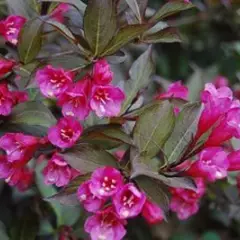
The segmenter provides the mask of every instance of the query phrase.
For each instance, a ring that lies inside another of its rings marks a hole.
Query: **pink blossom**
[[[40,88],[41,93],[46,97],[51,97],[49,98],[57,97],[61,94],[65,92],[73,81],[74,73],[69,71],[67,71],[62,68],[55,68],[50,65],[48,65],[42,69],[38,70],[36,74],[36,79]]]
[[[102,208],[103,205],[105,201],[104,200],[99,198],[93,194],[90,190],[90,186],[89,188],[91,182],[89,181],[87,181],[82,184],[81,185],[78,189],[77,195],[79,200],[85,209],[90,212],[95,212],[101,208]]]
[[[222,148],[218,147],[213,147],[211,148],[207,148],[202,151],[199,156],[199,160],[195,161],[191,167],[187,172],[190,175],[194,177],[201,177],[211,182],[212,182],[218,179],[222,179],[226,177],[227,176],[227,172],[229,165],[227,155],[223,150]]]
[[[11,186],[16,186],[19,191],[24,191],[28,189],[32,183],[33,182],[33,178],[34,174],[32,170],[31,170],[26,167],[22,168],[18,168],[14,169],[14,170],[6,180],[7,183]]]
[[[173,196],[177,196],[182,198],[185,201],[190,203],[193,202],[193,203],[200,199],[205,193],[206,189],[205,183],[203,179],[201,178],[194,178],[194,179],[196,186],[196,190],[194,191],[189,189],[179,188],[171,188],[170,191],[171,192]]]
[[[142,214],[143,216],[149,224],[155,224],[161,222],[164,218],[164,214],[162,210],[156,203],[152,202],[151,201],[147,199],[143,207]]]
[[[210,128],[219,121],[222,116],[229,111],[233,102],[233,94],[230,88],[226,87],[222,87],[218,89],[216,89],[216,87],[212,84],[210,83],[205,85],[205,89],[202,93],[201,97],[202,101],[204,104],[204,109],[202,113],[199,121],[198,128],[197,138],[207,131]]]
[[[216,77],[213,81],[213,83],[217,89],[223,87],[228,87],[229,84],[229,80],[225,77],[220,75]]]
[[[205,146],[209,147],[210,146],[218,146],[225,142],[225,141],[229,140],[233,137],[240,138],[240,108],[232,108],[234,109],[230,109],[227,113],[226,116],[223,117],[219,124],[214,128],[213,129],[208,139],[205,143]]]
[[[38,145],[38,138],[31,136],[25,135],[21,133],[8,133],[6,134],[0,138],[0,148],[1,148],[6,151],[8,161],[12,163],[15,166],[22,166],[26,164],[32,157]]]
[[[119,219],[117,215],[112,207],[108,207],[108,208],[102,211],[97,212],[96,214],[88,218],[85,223],[84,228],[86,232],[90,234],[91,238],[91,240],[122,240],[126,233],[124,226],[127,223],[123,220]]]
[[[11,112],[14,105],[14,102],[12,98],[12,95],[8,88],[7,84],[0,84],[0,115],[6,116],[10,115]]]
[[[11,93],[13,98],[14,104],[15,105],[20,104],[18,103],[23,103],[29,100],[29,97],[27,92],[19,91],[14,91]]]
[[[118,151],[114,152],[115,157],[117,158],[119,162],[122,161],[122,160],[124,156],[126,151],[124,150],[116,150]]]
[[[62,3],[58,5],[51,14],[51,17],[55,20],[61,23],[64,21],[64,12],[65,14],[68,10],[69,11],[70,6],[68,5],[70,4]]]
[[[4,20],[0,21],[0,33],[5,39],[7,41],[13,44],[13,45],[17,45],[20,31],[27,20],[24,17],[15,15],[10,15]]]
[[[118,192],[119,190],[123,185],[123,178],[121,174],[117,169],[110,167],[103,167],[95,170],[91,177],[90,188],[91,192],[96,196],[99,198],[104,198],[112,196]]]
[[[229,166],[228,171],[240,171],[240,150],[232,152],[228,155]]]
[[[11,72],[15,64],[15,61],[13,60],[5,59],[1,58],[0,61],[0,78],[4,77],[7,73]]]
[[[113,196],[113,203],[117,212],[121,219],[124,219],[134,217],[140,214],[144,205],[146,198],[145,194],[139,191],[132,183],[127,183],[129,184],[124,185],[121,190],[116,193],[117,194]]]
[[[104,59],[100,59],[94,64],[93,73],[93,80],[95,84],[102,85],[107,85],[112,81],[113,77],[113,72],[111,70],[110,66],[106,60]]]
[[[111,86],[99,86],[95,85],[93,88],[92,95],[90,103],[91,109],[95,112],[98,117],[112,117],[116,116],[120,113],[121,107],[121,105],[125,98],[125,95],[120,88]]]
[[[61,156],[56,153],[52,156],[52,157],[48,162],[47,166],[45,167],[43,171],[44,179],[45,184],[48,185],[54,184],[58,187],[61,187],[66,185],[73,179],[75,171],[71,167]]]
[[[185,220],[191,216],[197,213],[199,209],[199,205],[198,201],[192,202],[190,202],[190,203],[186,201],[180,197],[178,196],[173,196],[170,203],[170,209],[174,212],[176,212],[179,219],[181,220]]]
[[[170,84],[166,93],[161,94],[155,98],[158,99],[173,98],[177,98],[182,99],[184,100],[187,100],[189,92],[188,88],[186,86],[182,85],[182,83],[181,81],[177,81],[177,82]]]
[[[62,112],[64,116],[71,116],[76,117],[80,120],[84,120],[89,114],[90,109],[89,107],[88,100],[87,96],[84,91],[84,87],[81,81],[74,84],[72,84],[64,93],[59,96],[58,101],[58,105],[62,107]]]
[[[8,177],[11,173],[13,168],[12,169],[12,164],[9,162],[8,161],[6,156],[4,155],[0,155],[0,179],[4,179]]]
[[[4,84],[0,84],[0,115],[7,116],[11,114],[12,109],[16,104],[27,101],[28,99],[28,94],[24,92],[16,91],[9,91],[8,85],[3,83]]]
[[[66,117],[60,119],[57,124],[51,127],[48,132],[48,138],[51,143],[56,146],[60,148],[69,148],[73,146],[79,138],[83,130],[82,126],[81,125],[77,120],[72,117]]]

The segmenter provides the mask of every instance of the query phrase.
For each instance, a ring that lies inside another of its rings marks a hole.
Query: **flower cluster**
[[[126,224],[126,219],[135,217],[141,214],[150,223],[156,223],[163,220],[163,212],[156,204],[147,199],[146,195],[141,191],[132,183],[125,183],[122,174],[117,169],[110,167],[105,167],[95,170],[92,174],[90,180],[87,181],[80,185],[77,194],[79,200],[87,211],[94,213],[94,215],[88,218],[85,224],[85,231],[91,235],[91,239],[95,240],[99,239],[120,240],[124,237],[126,231],[124,227]],[[109,200],[111,200],[111,205],[109,205]]]
[[[83,121],[89,114],[91,110],[95,112],[98,117],[110,117],[117,116],[120,112],[122,103],[125,97],[124,93],[121,89],[110,84],[113,78],[113,74],[106,60],[102,59],[95,63],[92,75],[88,74],[82,79],[81,79],[76,82],[73,81],[74,77],[74,73],[60,68],[54,68],[49,65],[37,72],[36,78],[42,94],[46,97],[51,98],[57,98],[57,102],[60,107],[62,107],[62,114],[65,116],[71,116]]]
[[[224,147],[224,143],[234,137],[239,138],[240,122],[240,105],[238,100],[234,100],[232,91],[227,86],[227,81],[221,77],[215,78],[215,85],[211,83],[206,84],[205,88],[201,95],[201,100],[203,104],[203,109],[200,116],[196,135],[191,146],[197,145],[205,136],[204,143],[196,152],[200,152],[194,162],[187,159],[180,165],[176,167],[177,169],[184,172],[184,175],[192,177],[195,181],[197,188],[196,192],[189,190],[178,188],[171,188],[172,197],[170,207],[172,211],[176,212],[179,219],[186,219],[197,212],[199,208],[199,199],[204,195],[205,189],[205,185],[226,177],[229,171],[240,171],[240,159],[239,151],[229,153],[227,149]],[[187,90],[178,82],[170,85],[168,92],[159,96],[158,98],[167,97],[183,98]],[[195,153],[192,154],[194,157]]]

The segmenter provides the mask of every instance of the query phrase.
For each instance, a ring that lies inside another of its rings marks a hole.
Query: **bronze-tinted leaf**
[[[109,166],[118,167],[118,164],[116,159],[109,153],[102,149],[92,145],[85,143],[80,143],[76,145],[71,149],[62,154],[63,158],[74,168],[78,170],[82,173],[87,173],[92,172],[98,168],[101,167],[105,166]]]
[[[143,153],[151,158],[155,156],[158,152],[162,150],[165,143],[171,134],[174,127],[175,119],[172,103],[171,105],[168,101],[164,101],[154,107],[143,112],[138,119],[135,127],[133,135],[134,143],[138,148],[140,153]]]
[[[148,35],[144,35],[144,37],[142,39],[143,42],[148,43],[166,43],[181,42],[181,39],[179,34],[176,28],[167,28],[165,29],[160,31],[153,34]]]
[[[155,14],[151,19],[150,21],[157,21],[167,17],[185,10],[193,8],[194,6],[190,1],[188,2],[184,0],[173,0],[175,1],[170,1],[164,4]]]
[[[113,124],[109,124],[107,125],[99,125],[92,127],[89,128],[84,131],[80,140],[80,142],[90,143],[95,145],[100,146],[105,149],[109,149],[117,147],[121,145],[122,144],[127,144],[131,145],[133,144],[132,140],[123,130],[121,126],[122,125]]]
[[[162,183],[149,177],[145,176],[140,176],[134,179],[140,188],[142,190],[145,192],[149,199],[159,205],[164,212],[167,212],[169,209],[169,199],[167,189]]]
[[[146,87],[150,82],[150,78],[154,71],[154,65],[152,59],[152,49],[150,45],[149,47],[133,64],[129,72],[130,78],[125,84],[124,89],[126,94],[126,98],[123,104],[121,112],[124,113],[128,108],[134,99],[137,95],[139,91]]]
[[[170,137],[166,143],[164,148],[164,152],[167,158],[169,164],[175,163],[181,159],[189,145],[190,145],[196,132],[198,122],[200,114],[201,107],[201,103],[191,103],[185,105],[182,110],[177,117],[176,120],[174,129]]]
[[[101,56],[106,56],[111,55],[118,51],[121,48],[132,41],[144,32],[149,28],[149,25],[147,24],[136,24],[132,25],[129,25],[119,30],[101,54]]]
[[[116,11],[117,13],[116,5],[115,1],[109,0],[89,0],[85,13],[84,18],[84,31],[86,39],[88,43],[92,50],[93,56],[98,56],[105,48],[116,32],[117,24]]]
[[[26,23],[21,31],[19,39],[18,48],[19,56],[21,61],[25,64],[30,63],[38,54],[41,48],[42,44],[42,35],[43,23],[40,19],[36,18],[31,20]]]

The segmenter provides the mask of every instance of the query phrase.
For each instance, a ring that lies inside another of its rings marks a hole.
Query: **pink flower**
[[[21,133],[8,133],[6,134],[0,138],[0,148],[1,148],[6,151],[8,161],[14,165],[15,166],[22,166],[26,164],[32,157],[38,145],[38,140],[36,137],[25,135]]]
[[[11,186],[16,186],[19,190],[23,191],[27,189],[30,185],[32,182],[33,172],[28,169],[27,167],[22,167],[24,168],[13,168],[11,172],[8,177],[7,177],[5,181]]]
[[[113,196],[113,203],[117,212],[121,219],[124,219],[134,217],[140,214],[144,205],[146,198],[145,194],[139,191],[132,183],[127,183],[129,184],[124,185],[121,190],[116,193],[117,194]]]
[[[99,59],[95,64],[93,70],[93,80],[95,84],[102,85],[107,85],[112,81],[113,77],[113,72],[111,70],[110,66],[106,60],[104,59]]]
[[[13,98],[12,100],[12,95],[8,88],[7,84],[0,84],[0,115],[6,116],[10,115],[11,112],[14,105]]]
[[[91,177],[90,188],[91,192],[96,196],[99,198],[104,198],[112,196],[118,192],[119,190],[123,185],[123,178],[121,174],[117,169],[110,167],[103,167],[96,170],[95,170]]]
[[[18,103],[23,103],[29,100],[28,93],[26,92],[19,91],[15,91],[11,93],[13,98],[14,104],[15,105],[20,104]]]
[[[48,162],[47,166],[45,167],[43,171],[44,179],[45,184],[48,185],[54,184],[58,187],[61,187],[67,185],[73,178],[75,172],[71,167],[61,156],[56,153],[52,156],[52,157]]]
[[[180,197],[176,196],[174,196],[171,200],[170,204],[170,208],[172,211],[177,213],[177,215],[180,220],[185,220],[191,216],[197,213],[199,209],[199,205],[198,201],[194,202],[190,202],[190,203],[186,201]]]
[[[62,3],[58,5],[51,14],[51,17],[55,20],[61,23],[64,21],[64,12],[65,14],[68,10],[69,11],[70,6],[68,5],[70,4]]]
[[[233,94],[230,88],[226,87],[222,87],[218,89],[216,89],[214,85],[210,83],[205,85],[205,89],[202,93],[201,99],[204,104],[204,109],[202,113],[199,121],[198,128],[197,138],[200,136],[212,127],[225,113],[229,111],[233,102]]]
[[[122,240],[126,233],[124,226],[126,222],[118,218],[112,207],[110,207],[102,211],[98,212],[94,215],[88,218],[85,223],[84,228],[86,232],[90,234],[91,238],[91,240]]]
[[[79,200],[85,209],[89,212],[95,212],[101,208],[102,208],[105,201],[104,200],[99,198],[93,194],[90,190],[89,184],[90,186],[90,181],[87,181],[82,184],[81,185],[78,189],[77,195]]]
[[[194,180],[196,185],[196,189],[195,191],[187,189],[181,188],[171,188],[170,191],[174,197],[175,196],[180,197],[185,201],[190,203],[193,202],[193,203],[200,199],[205,193],[206,189],[205,183],[203,179],[201,178],[195,178]]]
[[[71,116],[76,117],[80,120],[84,120],[89,114],[90,107],[89,109],[89,107],[87,95],[85,94],[82,82],[81,81],[74,84],[72,84],[64,93],[59,96],[58,101],[59,106],[62,106],[62,112],[64,116]]]
[[[79,138],[83,130],[82,126],[81,125],[77,120],[72,117],[64,117],[66,118],[61,118],[56,125],[51,127],[48,132],[48,138],[51,143],[56,146],[60,148],[69,148],[73,146]]]
[[[177,81],[177,82],[170,84],[166,93],[161,94],[155,98],[157,99],[174,98],[181,98],[179,99],[187,100],[189,91],[188,92],[188,88],[186,86],[182,85],[182,83],[181,81]]]
[[[15,64],[15,61],[1,58],[0,61],[0,78],[4,77],[7,73],[11,72]]]
[[[226,177],[227,176],[227,172],[229,165],[227,155],[223,150],[222,148],[218,147],[211,147],[213,148],[208,148],[202,151],[199,156],[199,160],[195,161],[191,167],[187,172],[190,175],[194,177],[201,177],[211,182],[212,182],[218,179],[222,179]]]
[[[40,88],[41,93],[46,97],[51,97],[49,98],[57,97],[68,89],[69,85],[73,82],[74,73],[69,71],[67,71],[62,68],[55,68],[49,65],[48,65],[42,69],[37,71],[36,75],[36,79]]]
[[[217,89],[223,87],[228,87],[229,83],[229,81],[226,77],[222,76],[218,75],[220,76],[218,76],[214,79],[213,83]]]
[[[24,191],[28,189],[33,182],[33,178],[34,174],[32,170],[31,170],[26,167],[22,168],[16,168],[6,180],[7,183],[11,186],[16,186],[19,191]]]
[[[229,154],[228,156],[229,166],[228,171],[240,171],[240,150],[236,151],[235,151]]]
[[[205,143],[205,146],[209,147],[210,146],[218,146],[225,142],[225,141],[229,140],[233,137],[240,138],[240,108],[233,108],[227,112],[226,116],[224,116],[218,125],[213,129],[208,139]]]
[[[112,117],[117,116],[120,112],[122,103],[125,98],[125,95],[120,88],[111,86],[94,86],[93,88],[92,95],[90,103],[91,109],[95,112],[98,117]]]
[[[0,179],[4,179],[8,177],[11,173],[13,168],[12,169],[12,164],[9,162],[8,161],[6,156],[4,155],[0,155]]]
[[[0,33],[5,39],[7,41],[13,44],[13,45],[17,45],[20,31],[27,20],[24,17],[15,15],[10,15],[4,20],[0,21]]]
[[[0,115],[7,116],[11,114],[12,109],[16,104],[27,101],[28,100],[28,96],[27,93],[18,91],[14,91],[10,92],[8,88],[7,84],[0,84]]]
[[[156,203],[152,202],[151,201],[147,199],[143,207],[142,214],[143,216],[149,224],[155,224],[160,222],[164,219],[164,215],[162,210]]]
[[[118,151],[114,152],[115,157],[117,158],[119,162],[122,161],[122,160],[124,156],[126,151],[124,150],[116,150]]]

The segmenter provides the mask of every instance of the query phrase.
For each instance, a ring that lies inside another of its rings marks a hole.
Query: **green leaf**
[[[28,102],[22,103],[13,108],[12,114],[10,120],[8,121],[12,124],[19,124],[34,125],[46,127],[50,127],[56,123],[56,120],[49,109],[44,105],[40,102],[39,102],[31,101],[33,102]]]
[[[57,219],[57,223],[58,227],[65,225],[72,226],[78,219],[80,215],[80,208],[78,207],[64,206],[57,202],[50,201],[49,203],[56,215]],[[42,172],[45,166],[45,163],[44,163],[37,166],[35,177],[35,181],[38,189],[44,199],[45,199],[56,194],[57,194],[57,190],[51,185],[47,185],[44,183],[44,179],[42,173]]]
[[[131,9],[137,18],[140,23],[141,23],[142,19],[139,6],[137,0],[124,0],[126,1],[128,5]]]
[[[121,145],[122,144],[126,144],[133,145],[132,140],[123,130],[121,126],[122,125],[113,124],[110,124],[106,125],[99,125],[86,129],[82,134],[80,142],[82,142],[94,144],[101,147],[105,149],[109,149],[117,147]]]
[[[181,39],[179,34],[176,28],[167,28],[165,29],[150,35],[146,35],[146,33],[142,39],[143,42],[148,43],[166,43],[181,42]]]
[[[131,154],[131,162],[132,166],[131,179],[134,179],[140,176],[146,176],[159,181],[170,187],[181,188],[189,189],[194,191],[196,190],[196,186],[194,181],[190,178],[186,177],[167,177],[158,173],[156,168],[153,170],[149,168],[150,167],[144,163],[150,162],[149,161],[149,157],[144,154],[140,154],[134,149],[132,149]]]
[[[155,156],[163,147],[165,143],[171,134],[174,127],[175,119],[172,103],[171,105],[168,101],[164,101],[157,106],[150,109],[143,113],[139,118],[134,129],[133,135],[133,139],[135,144],[138,148],[140,153],[143,153],[151,158]]]
[[[145,192],[149,199],[159,205],[164,212],[167,212],[169,208],[169,199],[166,187],[163,186],[162,183],[148,177],[144,176],[140,176],[134,179],[134,180],[140,188],[142,190]]]
[[[187,2],[184,0],[176,0],[174,1],[170,1],[164,4],[155,14],[151,19],[150,21],[157,21],[167,17],[185,10],[191,9],[191,8],[195,7],[191,2]]]
[[[46,21],[42,19],[42,21],[43,21],[48,24],[55,28],[55,29],[67,39],[68,39],[68,41],[77,46],[81,52],[86,52],[87,50],[82,47],[78,40],[71,31],[68,27],[61,23],[53,20],[50,20]]]
[[[221,240],[221,239],[218,233],[217,232],[209,231],[207,232],[205,232],[202,237],[202,240]]]
[[[18,48],[19,56],[21,61],[25,64],[29,63],[33,60],[35,59],[41,49],[42,43],[42,36],[43,24],[41,20],[37,18],[31,20],[26,23],[21,31],[19,39]]]
[[[165,145],[164,150],[165,155],[167,158],[168,164],[177,163],[182,157],[192,141],[197,129],[198,121],[200,116],[201,104],[199,103],[189,103],[184,106],[182,110],[178,115],[175,122],[175,126],[173,131],[171,135]]]
[[[52,65],[56,67],[60,67],[68,69],[78,69],[83,68],[88,64],[86,60],[82,57],[78,55],[74,54],[70,54],[72,55],[68,55],[52,57],[51,56],[45,60],[46,62],[47,63]]]
[[[3,240],[9,240],[9,238],[6,232],[5,226],[4,226],[2,222],[0,222],[0,239]]]
[[[158,106],[161,105],[164,100],[163,99],[161,100],[154,100],[147,104],[142,107],[127,113],[128,114],[123,115],[123,118],[129,119],[133,119],[138,117],[143,113],[146,111]],[[169,98],[168,101],[174,105],[174,107],[182,108],[187,102],[187,101],[182,99],[176,98]]]
[[[85,13],[84,18],[84,30],[85,36],[93,52],[94,56],[98,56],[105,48],[114,35],[116,31],[117,27],[116,9],[116,5],[115,1],[109,0],[89,0]]]
[[[82,13],[84,13],[86,8],[86,4],[84,3],[80,0],[38,0],[38,2],[54,2],[65,3],[70,4],[74,6],[76,8]]]
[[[39,227],[39,219],[38,215],[34,212],[30,210],[29,210],[25,212],[25,214],[18,219],[12,229],[11,234],[11,240],[34,240],[36,239]]]
[[[115,35],[113,38],[101,54],[101,56],[106,56],[111,55],[118,51],[121,48],[132,41],[144,32],[149,28],[149,24],[132,24],[134,25],[129,25],[120,29]]]
[[[5,1],[8,7],[10,15],[11,14],[23,16],[30,19],[33,14],[33,12],[29,5],[29,2],[25,0],[5,0],[4,3]]]
[[[129,72],[130,78],[125,84],[124,88],[126,95],[126,99],[123,104],[121,112],[124,113],[137,95],[139,91],[146,87],[147,87],[150,82],[150,78],[154,71],[154,65],[152,59],[152,49],[150,45],[149,47],[133,64]]]
[[[71,149],[62,154],[63,158],[74,168],[78,170],[82,173],[87,173],[92,172],[98,168],[101,167],[106,166],[110,166],[117,167],[118,165],[117,161],[111,154],[100,148],[98,148],[89,144],[84,143],[80,143],[76,145]]]
[[[79,205],[79,201],[77,198],[77,194],[76,194],[79,187],[82,183],[86,181],[90,178],[91,174],[87,174],[85,175],[81,175],[77,177],[72,181],[67,186],[62,189],[56,194],[45,199],[45,200],[50,201],[57,201],[64,205],[73,206],[77,206]]]
[[[151,28],[143,34],[143,36],[148,35],[154,34],[165,29],[169,27],[169,24],[168,26],[167,22],[165,22],[161,21],[157,23]]]

